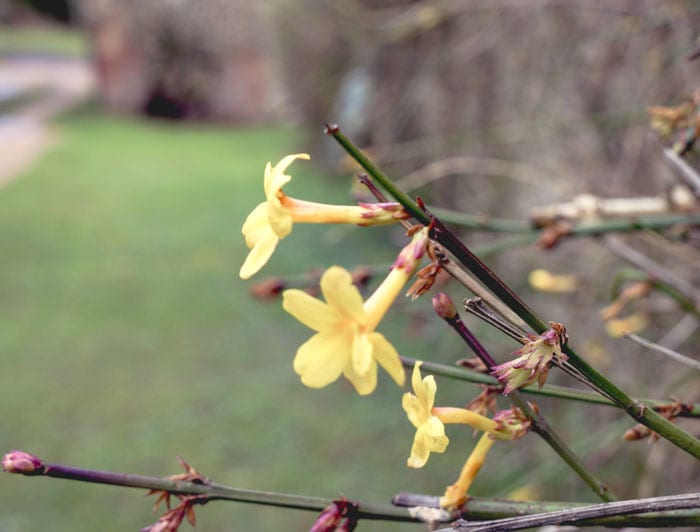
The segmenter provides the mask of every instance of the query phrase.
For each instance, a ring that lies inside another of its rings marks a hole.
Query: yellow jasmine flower
[[[444,424],[451,423],[465,424],[484,432],[462,469],[456,482],[446,488],[445,494],[440,500],[440,507],[451,509],[461,506],[466,500],[468,490],[484,462],[486,456],[495,440],[512,440],[523,436],[530,429],[530,422],[519,409],[513,409],[497,412],[492,420],[468,409],[447,407],[433,407],[436,393],[436,384],[433,375],[421,379],[420,367],[423,362],[417,362],[414,367],[412,377],[412,386],[415,393],[405,393],[402,399],[402,405],[410,421],[417,428],[407,466],[417,468],[422,467],[427,461],[431,452],[444,452],[450,441],[445,434]]]
[[[536,290],[544,292],[559,293],[574,292],[577,288],[578,280],[576,275],[556,275],[544,269],[535,269],[530,272],[528,279],[531,286]]]
[[[414,393],[404,393],[402,400],[402,406],[411,422],[416,428],[416,432],[409,457],[407,463],[408,467],[417,468],[423,467],[427,461],[431,452],[443,453],[449,444],[449,440],[445,433],[444,424],[440,419],[432,414],[436,390],[436,382],[432,375],[428,376],[421,380],[420,367],[423,362],[417,362],[414,367],[412,375],[412,385]]]
[[[427,227],[414,236],[413,241],[402,250],[389,275],[369,298],[364,303],[359,292],[352,282],[352,276],[348,271],[338,266],[331,267],[321,276],[320,287],[326,302],[321,301],[298,289],[286,290],[283,294],[283,308],[304,324],[318,332],[298,349],[293,366],[305,385],[314,388],[321,388],[333,382],[343,375],[351,382],[360,395],[370,394],[377,386],[377,364],[381,365],[399,386],[403,385],[405,376],[398,353],[382,334],[374,330],[419,263],[427,243]]]
[[[442,407],[434,407],[434,400],[436,392],[436,382],[432,375],[421,379],[420,367],[423,362],[417,362],[413,369],[412,380],[413,393],[405,393],[402,399],[402,405],[410,421],[417,428],[407,466],[415,468],[423,467],[428,460],[430,452],[444,452],[449,442],[444,431],[444,424],[465,424],[490,434],[492,438],[507,439],[511,437],[502,431],[501,424],[478,413],[464,408]]]
[[[251,250],[239,272],[241,278],[246,279],[252,276],[266,264],[274,251],[279,241],[291,232],[293,223],[349,223],[361,225],[376,225],[392,223],[408,217],[405,212],[398,203],[380,203],[351,206],[330,205],[299,200],[286,196],[281,188],[291,180],[291,176],[284,173],[295,159],[310,160],[310,155],[303,153],[286,156],[273,167],[268,161],[264,175],[264,188],[266,200],[258,205],[248,216],[242,228],[247,247]]]

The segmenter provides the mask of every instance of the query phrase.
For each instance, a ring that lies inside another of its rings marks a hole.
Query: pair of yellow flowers
[[[397,352],[382,334],[375,331],[377,326],[421,260],[427,241],[427,232],[423,230],[414,236],[413,241],[404,249],[388,276],[372,295],[365,302],[353,283],[351,273],[337,265],[330,268],[322,275],[320,286],[325,302],[311,296],[302,290],[290,289],[283,292],[283,307],[301,322],[318,333],[300,347],[294,361],[294,368],[306,386],[317,388],[324,387],[344,375],[361,395],[373,393],[377,382],[377,364],[381,365],[398,385],[402,386],[406,377]],[[276,165],[267,164],[264,176],[265,201],[259,204],[246,219],[242,229],[247,245],[251,250],[240,271],[240,277],[247,279],[261,269],[270,258],[279,241],[291,232],[293,223],[346,223],[362,225],[376,225],[392,223],[401,218],[403,211],[399,204],[370,204],[355,206],[328,205],[300,200],[288,196],[281,190],[292,178],[284,172],[295,159],[310,159],[306,153],[286,156]]]

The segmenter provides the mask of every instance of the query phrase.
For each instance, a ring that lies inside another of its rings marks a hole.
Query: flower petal
[[[287,168],[297,159],[301,159],[310,160],[310,155],[303,153],[287,155],[279,161],[274,167],[268,162],[265,169],[264,180],[264,186],[266,197],[269,199],[271,195],[276,195],[277,191],[283,186],[291,180],[291,176],[284,174]]]
[[[429,438],[431,451],[436,452],[444,452],[449,442],[449,440],[445,434],[444,424],[435,416],[431,416],[423,426],[427,437]]]
[[[347,364],[344,370],[344,375],[353,385],[359,395],[367,395],[373,392],[377,384],[377,365],[373,358],[371,359],[369,368],[365,374],[361,375],[355,372],[351,363]]]
[[[347,334],[339,334],[335,332],[321,332],[314,335],[298,349],[293,365],[295,372],[301,376],[301,380],[306,386],[314,388],[321,388],[335,381],[342,374],[344,369],[348,364],[350,356],[350,339]]]
[[[333,307],[344,316],[362,326],[366,323],[366,314],[363,307],[363,301],[362,297],[352,281],[352,275],[346,270],[338,266],[332,266],[325,271],[320,282],[320,286],[324,296],[329,305]]]
[[[258,241],[265,237],[272,231],[267,216],[267,204],[264,202],[256,206],[256,207],[247,217],[242,227],[242,234],[244,235],[247,247],[251,250]]]
[[[424,432],[420,426],[416,432],[410,453],[407,463],[408,467],[417,468],[423,467],[427,462],[430,455],[430,449],[428,440]]]
[[[417,361],[414,365],[412,373],[411,381],[413,390],[417,394],[417,390],[421,388],[422,384],[420,369],[423,363],[422,361]]]
[[[325,331],[337,328],[342,318],[338,312],[327,304],[298,289],[288,289],[283,292],[283,308],[289,313],[306,326],[316,331]]]
[[[414,379],[414,391],[426,407],[428,411],[431,411],[433,407],[437,388],[434,376],[430,375],[421,380],[416,388],[416,383]]]
[[[275,249],[279,240],[271,230],[268,234],[258,239],[253,248],[249,253],[239,272],[239,276],[243,279],[247,279],[259,271],[268,261]]]
[[[403,394],[402,399],[402,406],[407,415],[408,419],[412,423],[414,427],[418,428],[421,424],[425,422],[428,416],[420,401],[413,393],[408,392]]]
[[[293,224],[293,218],[291,213],[287,208],[282,205],[278,199],[275,197],[267,201],[267,214],[268,222],[271,228],[277,235],[280,239],[285,237],[291,233]]]
[[[369,370],[370,366],[374,360],[373,357],[373,346],[369,339],[368,335],[359,333],[356,324],[353,328],[355,331],[353,339],[352,348],[351,362],[353,370],[357,375],[365,375]]]
[[[374,332],[368,337],[373,346],[373,358],[388,372],[391,377],[399,386],[403,386],[405,382],[405,372],[399,356],[392,344],[380,333]]]

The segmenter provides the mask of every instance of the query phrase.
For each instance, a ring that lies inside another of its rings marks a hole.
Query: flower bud
[[[325,508],[311,527],[310,532],[341,532],[354,530],[357,524],[357,518],[356,514],[358,506],[356,503],[343,498],[338,500],[334,500],[332,504]]]
[[[523,436],[531,429],[531,422],[519,408],[512,408],[510,409],[498,411],[492,418],[499,425],[494,436],[498,439],[514,440]]]
[[[31,474],[43,471],[43,463],[38,457],[22,451],[15,451],[17,450],[4,454],[2,461],[2,469],[6,472],[16,474]]]
[[[452,319],[456,317],[457,313],[456,307],[451,299],[447,294],[441,292],[432,298],[433,307],[438,316],[444,319]]]

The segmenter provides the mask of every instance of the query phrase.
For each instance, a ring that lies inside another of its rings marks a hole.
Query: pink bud
[[[17,450],[4,454],[2,461],[2,467],[5,472],[16,474],[32,474],[43,468],[43,463],[38,457],[22,451],[15,451]]]
[[[456,308],[453,302],[449,296],[441,292],[434,296],[432,300],[433,307],[438,316],[444,319],[450,319],[454,318],[457,314]]]

